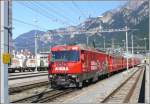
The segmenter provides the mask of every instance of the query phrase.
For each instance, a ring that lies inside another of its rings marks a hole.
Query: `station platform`
[[[146,67],[146,71],[145,76],[146,74],[145,79],[145,103],[148,104],[150,103],[150,97],[149,99],[150,95],[150,87],[149,89],[150,83],[150,75],[149,77],[150,69],[150,64],[147,64]]]

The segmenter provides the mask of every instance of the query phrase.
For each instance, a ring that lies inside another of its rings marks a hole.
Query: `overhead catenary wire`
[[[34,6],[34,7],[38,7],[40,11],[41,10],[43,13],[45,12],[46,14],[48,14],[48,16],[52,16],[51,18],[55,17],[56,19],[54,20],[56,22],[59,21],[61,24],[67,24],[67,25],[71,25],[69,22],[65,22],[68,20],[64,21],[62,20],[62,18],[61,19],[59,18],[59,19],[54,15],[50,13],[51,9],[50,10],[48,10],[44,7],[36,2],[35,2],[34,1],[32,2],[31,0],[30,2],[28,1],[29,3],[32,4],[32,6]],[[43,11],[45,11],[43,12]]]
[[[101,4],[104,5],[101,3],[100,2],[102,1],[97,0],[95,5],[95,3],[93,3],[93,0],[87,0],[88,3],[90,8],[92,8],[94,6],[101,6]],[[100,12],[98,8],[97,10],[94,10],[90,12],[89,17],[90,18],[91,17],[95,17],[98,12],[98,14],[101,13],[101,9]]]
[[[37,26],[37,25],[32,24],[18,19],[14,18],[12,18],[14,21],[27,25],[35,27],[37,27]],[[1,43],[2,44],[5,46],[7,46],[11,48],[14,48],[15,46],[15,44],[11,44]],[[23,39],[23,40],[27,40],[28,42],[31,41],[33,40],[31,40],[24,38]],[[41,28],[41,27],[38,26],[38,27]],[[33,37],[29,38],[31,39]],[[14,42],[12,41],[11,41],[12,43]],[[21,46],[16,46],[19,47]],[[44,29],[43,27],[42,29]],[[47,30],[46,28],[45,30]],[[4,26],[3,25],[3,27],[4,27]],[[2,31],[2,30],[1,29],[1,31]],[[0,40],[0,42],[1,42],[1,41]],[[24,47],[23,46],[23,48],[24,48]],[[2,49],[2,48],[1,47],[1,49]]]
[[[20,4],[34,12],[41,15],[42,16],[48,19],[53,22],[56,20],[52,19],[53,18],[49,16],[51,15],[43,14],[44,12],[38,10],[40,9],[36,9],[30,6],[31,3],[30,2],[27,6],[26,3],[28,2],[24,3],[20,3]]]
[[[58,13],[59,12],[60,14],[60,9],[63,16],[64,15],[68,18],[69,18],[76,23],[75,21],[76,17],[75,17],[69,14],[74,13],[76,13],[72,11],[74,10],[70,10],[73,12],[69,12],[66,16],[66,13],[62,11],[66,11],[62,9],[64,8],[59,8],[58,6],[56,10],[55,7],[52,3],[50,3],[46,5],[49,7],[51,8],[49,9],[53,8],[53,10],[54,10]],[[72,9],[70,7],[67,9]],[[60,2],[63,3],[63,2],[64,1]],[[66,7],[66,2],[65,5]]]
[[[12,18],[14,21],[27,25],[34,27],[37,27],[43,30],[49,30],[43,27],[38,26],[27,22],[16,18]]]
[[[43,15],[47,18],[51,20],[50,18],[52,17],[48,17],[51,15],[46,15],[42,13],[44,12],[37,10],[39,9],[36,9],[28,5],[23,4],[25,3],[22,4],[21,2],[21,6],[22,5],[28,8],[37,13],[38,13],[43,16]],[[93,22],[89,25],[90,28],[90,26]],[[64,24],[64,22],[61,23]],[[31,6],[31,3],[30,4]],[[34,4],[34,6],[35,6],[35,5]],[[37,7],[37,6],[36,5],[36,7]],[[41,7],[40,8],[41,10]],[[68,23],[67,22],[67,24],[68,24]]]
[[[51,14],[52,13],[58,16],[63,18],[67,21],[69,20],[73,23],[75,22],[69,17],[68,19],[68,17],[61,14],[62,12],[59,11],[59,12],[52,8],[50,8],[46,6],[44,6],[38,3],[39,2],[31,1],[31,3],[32,3],[46,11],[47,11],[47,13]],[[50,3],[47,5],[52,5]],[[70,23],[70,25],[74,25],[72,24]]]
[[[90,12],[92,11],[87,11],[88,17],[89,18],[93,17],[95,16],[91,16],[95,14],[94,11]],[[92,2],[93,1],[87,0],[87,2],[89,9],[92,8],[92,4],[91,6]],[[87,8],[87,10],[88,10],[88,9]]]
[[[22,5],[36,13],[39,14],[44,17],[50,20],[51,21],[57,23],[55,22],[59,23],[58,22],[62,24],[62,25],[67,24],[65,25],[69,25],[71,24],[65,21],[63,21],[61,20],[56,18],[54,19],[52,18],[57,17],[51,14],[47,13],[48,12],[44,10],[44,11],[43,13],[43,8],[33,5],[31,4],[33,3],[27,2],[26,3],[20,3]],[[28,5],[26,4],[27,3],[28,3]],[[32,5],[32,6],[31,7],[31,5]],[[34,6],[34,7],[33,8],[33,6]],[[35,9],[35,7],[36,7],[36,8]],[[38,8],[37,9],[37,7],[38,7]],[[40,8],[40,9],[39,10],[39,8]],[[56,20],[57,20],[57,21],[56,22]]]
[[[71,16],[75,14],[73,13],[77,13],[77,8],[75,8],[73,4],[71,5],[67,4],[69,5],[67,9],[71,10],[71,13],[70,11],[68,15],[67,13],[67,16],[72,18],[73,19],[74,17],[74,20],[78,19],[79,21],[80,24],[81,16],[82,14],[80,12],[80,15],[76,17]],[[69,2],[67,1],[61,1],[61,3],[65,6],[66,6],[66,2]],[[63,11],[62,8],[61,10]],[[72,2],[71,1],[71,3],[72,3]],[[79,20],[79,18],[80,18],[80,19]]]
[[[37,27],[37,25],[32,24],[18,19],[14,18],[13,19],[13,20],[24,24],[32,26]],[[86,32],[84,29],[83,31],[79,31],[82,32]],[[89,26],[94,22],[96,21],[93,21]],[[92,32],[99,32],[97,31],[93,30],[95,31]],[[75,31],[69,31],[72,32],[77,32]],[[43,28],[43,29],[48,30],[48,29]],[[135,38],[137,38],[136,35]],[[41,28],[40,26],[39,28]],[[96,20],[96,19],[95,18],[95,20]],[[112,30],[112,29],[111,28],[111,30]],[[107,30],[106,29],[106,31],[107,31]]]
[[[134,44],[137,43],[139,43],[140,39],[141,38],[135,35],[134,36]],[[137,40],[138,40],[138,41],[137,42]]]
[[[80,11],[81,15],[82,15],[86,18],[87,18],[85,14],[84,13],[75,2],[76,1],[72,0],[72,3],[74,6],[75,7]]]
[[[41,29],[43,29],[47,31],[48,29],[41,27],[40,27],[37,25],[32,24],[18,19],[14,18],[13,19],[14,21],[27,25],[40,28]],[[22,39],[25,40],[30,41],[32,41],[25,38]],[[32,37],[29,39],[33,38],[35,37]],[[36,30],[35,29],[35,31],[36,31]],[[39,38],[40,38],[40,37],[39,36]]]

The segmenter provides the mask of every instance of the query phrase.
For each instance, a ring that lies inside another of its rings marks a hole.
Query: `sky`
[[[126,2],[124,1],[80,1],[47,1],[49,0],[43,1],[37,1],[31,0],[33,1],[28,0],[26,1],[13,1],[12,9],[13,15],[13,40],[21,34],[27,32],[31,30],[37,30],[46,31],[51,29],[55,29],[72,25],[73,26],[77,25],[82,22],[86,20],[89,16],[91,17],[95,17],[99,16],[106,11],[116,8],[124,4]]]

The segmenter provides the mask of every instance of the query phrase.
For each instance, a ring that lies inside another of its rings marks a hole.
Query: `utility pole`
[[[114,38],[112,38],[112,49],[114,49]]]
[[[1,14],[0,19],[0,60],[1,58],[0,65],[0,76],[1,82],[0,80],[1,89],[0,91],[1,95],[0,93],[1,100],[0,100],[1,102],[0,103],[7,104],[9,103],[8,87],[8,64],[10,60],[8,59],[10,58],[8,49],[9,45],[9,33],[10,33],[12,28],[11,25],[11,8],[10,8],[12,1],[10,0],[0,0],[0,16]],[[7,59],[6,57],[7,55]]]
[[[148,38],[144,38],[145,46],[145,54],[146,52],[146,39]]]
[[[37,69],[37,41],[38,37],[36,33],[35,35],[35,72],[39,71]]]
[[[133,41],[133,34],[131,35],[132,45],[132,56],[134,54],[134,50]]]
[[[35,72],[38,72],[37,67],[37,40],[38,38],[36,30],[35,31]],[[36,25],[38,21],[35,19],[34,21]]]
[[[126,36],[126,47],[127,59],[127,71],[128,69],[128,30],[127,26],[125,26]]]
[[[133,38],[133,34],[131,35],[132,45],[132,55],[134,54],[134,49]],[[134,68],[133,61],[134,61],[132,56],[132,67],[133,66]]]
[[[89,36],[85,37],[87,38],[87,47],[89,43]]]
[[[125,49],[126,48],[125,41],[126,40],[122,40],[123,44],[123,48]]]
[[[105,36],[103,36],[104,42],[104,51],[105,49]]]
[[[52,41],[52,33],[50,32],[48,32],[50,40],[50,54],[51,52],[51,47],[52,43],[51,45]]]

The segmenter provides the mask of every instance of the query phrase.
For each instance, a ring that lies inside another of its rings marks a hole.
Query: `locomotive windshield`
[[[52,56],[51,61],[79,61],[79,51],[74,50],[71,50],[67,51],[54,51],[52,52]]]

